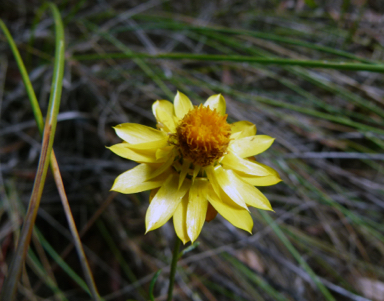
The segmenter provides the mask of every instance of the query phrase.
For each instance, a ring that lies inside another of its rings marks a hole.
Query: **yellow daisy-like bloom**
[[[184,244],[197,239],[205,221],[210,221],[219,213],[232,224],[251,233],[254,224],[247,206],[251,206],[265,210],[272,210],[270,202],[255,186],[264,186],[273,185],[281,181],[277,172],[272,168],[257,162],[253,157],[269,148],[275,139],[265,135],[256,135],[256,125],[246,121],[241,121],[231,124],[227,124],[226,105],[224,97],[220,94],[209,97],[204,105],[194,106],[186,95],[178,92],[174,100],[174,104],[166,100],[158,100],[151,106],[157,121],[157,129],[138,124],[128,123],[117,125],[115,129],[116,133],[124,142],[108,148],[119,156],[141,163],[134,168],[125,172],[117,177],[111,190],[128,194],[151,190],[150,204],[146,214],[146,232],[157,229],[163,225],[172,217],[176,233]]]

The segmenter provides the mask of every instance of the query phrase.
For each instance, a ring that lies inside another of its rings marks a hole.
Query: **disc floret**
[[[228,115],[220,115],[215,109],[213,110],[207,106],[199,105],[201,106],[196,106],[186,114],[179,124],[176,129],[176,135],[180,151],[183,157],[189,160],[195,165],[206,166],[210,165],[225,154],[230,141],[231,129],[230,125],[226,121]]]

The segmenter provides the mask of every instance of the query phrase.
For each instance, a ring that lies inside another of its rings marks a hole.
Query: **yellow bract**
[[[157,129],[137,124],[127,123],[115,126],[116,133],[124,142],[109,147],[113,152],[120,156],[137,162],[141,164],[117,177],[111,190],[123,193],[133,193],[152,189],[150,204],[146,214],[146,232],[159,228],[172,217],[176,233],[183,243],[197,239],[206,220],[210,221],[218,213],[235,226],[251,233],[254,225],[247,206],[268,210],[273,210],[268,200],[255,186],[264,186],[273,185],[281,181],[277,172],[272,168],[257,162],[253,157],[269,148],[275,139],[265,135],[256,135],[256,126],[249,121],[239,121],[232,124],[227,124],[226,105],[224,97],[220,94],[209,97],[203,105],[194,107],[188,97],[178,91],[173,104],[166,100],[159,100],[154,103],[152,109],[157,122]]]

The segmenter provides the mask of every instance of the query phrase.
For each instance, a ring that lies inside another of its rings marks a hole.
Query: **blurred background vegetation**
[[[362,67],[338,69],[251,62],[248,58],[273,59],[280,58],[325,63],[347,62],[355,66],[382,66],[384,55],[384,3],[380,0],[274,0],[169,1],[161,0],[137,1],[64,1],[55,1],[64,23],[66,46],[66,55],[63,91],[54,147],[69,201],[99,293],[106,300],[149,300],[149,285],[155,272],[162,269],[153,291],[158,300],[165,300],[174,229],[171,222],[145,235],[144,219],[150,193],[124,195],[109,192],[115,177],[135,164],[120,158],[104,147],[120,142],[111,127],[120,123],[131,122],[155,126],[151,105],[157,99],[172,100],[177,90],[183,91],[197,105],[211,95],[221,92],[226,99],[229,121],[248,120],[256,124],[259,132],[277,138],[272,147],[256,159],[279,170],[283,183],[261,189],[270,200],[275,212],[267,213],[250,208],[255,223],[253,236],[235,228],[220,216],[204,226],[197,248],[183,256],[179,264],[173,300],[384,300],[384,122],[384,72],[369,72]],[[40,153],[41,140],[18,68],[4,34],[0,34],[0,286],[4,280],[30,197]],[[49,171],[25,268],[19,286],[17,300],[89,300],[83,275],[53,177]],[[46,115],[52,77],[55,40],[52,15],[46,12],[39,18],[40,1],[1,0],[0,17],[10,30],[25,63],[42,111]],[[165,59],[138,57],[138,52],[155,56],[165,53],[183,55]],[[220,55],[218,62],[202,55]]]

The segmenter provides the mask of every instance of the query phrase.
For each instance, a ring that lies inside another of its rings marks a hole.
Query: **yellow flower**
[[[157,129],[138,124],[128,123],[117,125],[115,129],[116,133],[124,142],[111,146],[110,150],[120,156],[141,163],[134,168],[125,172],[117,177],[113,185],[112,190],[128,194],[151,190],[150,204],[146,214],[146,232],[159,228],[172,217],[176,233],[183,243],[197,240],[205,221],[210,221],[219,213],[232,224],[251,233],[254,224],[247,206],[251,206],[265,210],[272,210],[269,200],[254,186],[264,186],[273,185],[281,181],[277,172],[272,168],[257,162],[253,157],[269,148],[275,139],[265,135],[256,135],[256,125],[246,121],[241,121],[231,124],[227,124],[226,105],[224,97],[220,94],[209,97],[204,105],[194,106],[186,95],[178,92],[174,100],[174,104],[166,100],[158,100],[151,106],[157,121]]]

